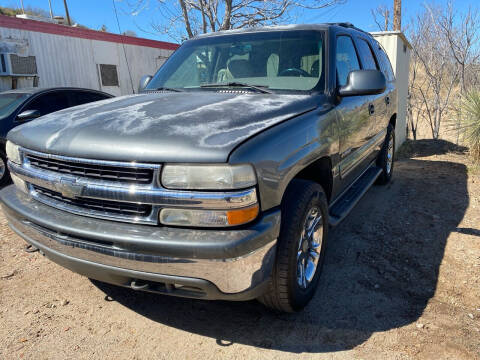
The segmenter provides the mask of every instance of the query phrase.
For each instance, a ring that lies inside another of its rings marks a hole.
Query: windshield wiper
[[[200,85],[201,88],[205,88],[226,87],[241,87],[253,89],[258,91],[262,93],[265,93],[272,94],[272,92],[268,90],[267,91],[268,86],[254,85],[249,84],[240,82],[229,82],[225,83],[218,83],[206,84]]]
[[[146,91],[167,91],[178,92],[182,92],[185,91],[177,88],[163,87],[158,87],[160,88],[149,89]]]

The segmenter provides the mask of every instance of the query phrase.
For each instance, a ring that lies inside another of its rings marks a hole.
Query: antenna
[[[115,0],[112,0],[114,10],[116,18],[118,28],[122,41],[122,46],[129,76],[131,84],[132,92],[133,93],[135,93],[132,76],[131,73],[129,64],[128,59],[126,53],[124,41],[124,36],[121,30],[120,24],[116,7],[115,2]]]
[[[48,0],[49,6],[50,16],[53,21],[54,18],[52,8],[51,0]]]
[[[65,9],[66,16],[68,25],[71,26],[71,21],[68,9],[67,0],[63,0]]]

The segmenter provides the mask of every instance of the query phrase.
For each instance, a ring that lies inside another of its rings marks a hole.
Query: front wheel
[[[288,188],[281,206],[282,214],[281,230],[277,245],[277,255],[270,285],[268,291],[258,299],[269,308],[284,312],[294,312],[303,309],[312,298],[317,287],[323,263],[328,231],[328,206],[326,196],[321,186],[314,182],[303,180],[294,180]]]

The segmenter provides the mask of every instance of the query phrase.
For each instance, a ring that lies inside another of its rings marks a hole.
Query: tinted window
[[[363,69],[378,70],[377,66],[374,55],[373,56],[372,50],[369,44],[365,40],[361,39],[359,39],[358,43],[358,47]]]
[[[71,92],[70,94],[72,105],[73,106],[97,101],[109,98],[109,97],[103,94],[90,92],[82,91],[78,91],[76,92]]]
[[[15,111],[30,95],[26,93],[4,93],[0,95],[0,119],[6,117]]]
[[[31,110],[38,110],[42,116],[71,106],[68,99],[66,92],[55,91],[57,92],[50,92],[39,96],[30,102],[22,111]]]
[[[279,90],[308,91],[316,87],[318,91],[323,83],[324,56],[323,37],[322,32],[302,31],[271,31],[217,36],[201,38],[185,42],[167,61],[160,69],[148,85],[146,90],[164,87],[179,88],[194,90],[205,90],[202,86],[208,85],[227,84],[231,82],[241,82],[246,84],[268,86],[271,91]]]
[[[338,80],[339,85],[342,86],[346,85],[348,75],[351,71],[360,69],[359,63],[354,45],[351,38],[348,36],[337,36],[336,57],[336,65]]]
[[[387,55],[378,43],[379,47],[377,53],[378,57],[378,61],[381,69],[385,76],[388,81],[394,81],[395,79],[393,71],[391,65],[390,61]]]

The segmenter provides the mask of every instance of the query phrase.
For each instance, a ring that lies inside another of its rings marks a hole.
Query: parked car
[[[7,148],[10,168],[16,187],[10,186],[0,192],[3,209],[12,229],[52,260],[74,271],[94,279],[135,289],[171,295],[204,299],[246,300],[258,298],[269,307],[288,312],[300,310],[310,301],[317,287],[324,258],[329,227],[338,225],[373,183],[385,184],[392,178],[397,100],[394,77],[388,57],[372,36],[348,24],[324,24],[291,26],[229,31],[200,36],[184,43],[153,76],[142,79],[143,93],[61,111],[16,128],[9,133]]]
[[[112,97],[112,95],[95,90],[75,88],[26,88],[22,89],[5,91],[0,93],[0,186],[4,185],[10,181],[8,170],[6,166],[6,154],[5,150],[6,136],[10,130],[19,125],[44,115],[66,108]]]

